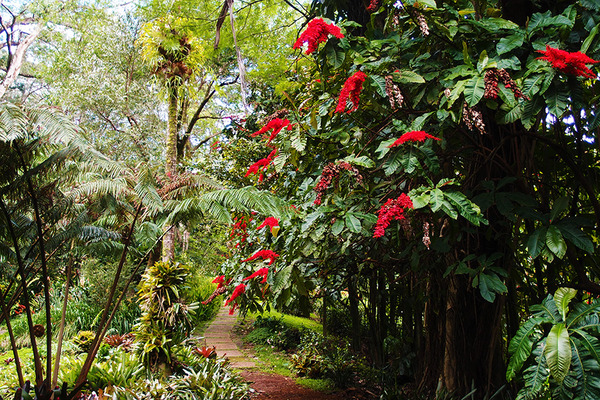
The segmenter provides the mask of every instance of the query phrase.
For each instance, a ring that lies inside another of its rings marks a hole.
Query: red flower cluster
[[[381,3],[381,1],[379,0],[371,0],[369,6],[367,7],[367,11],[371,13],[376,11],[380,7]]]
[[[267,141],[267,145],[275,138],[282,128],[288,126],[291,122],[287,119],[274,118],[266,125],[258,131],[251,134],[251,137],[255,137],[263,134],[268,132],[270,130],[274,130]]]
[[[271,233],[273,233],[273,228],[275,227],[279,227],[279,219],[278,219],[274,217],[267,217],[263,223],[257,227],[257,230],[259,230],[269,225]]]
[[[248,235],[247,230],[247,223],[253,220],[251,219],[253,218],[244,216],[240,218],[234,218],[235,223],[233,224],[232,229],[230,235],[230,239],[232,239],[236,236],[240,236],[240,243],[244,243],[247,239]]]
[[[357,184],[361,184],[363,177],[356,168],[347,162],[341,160],[338,164],[332,163],[327,164],[324,168],[321,175],[320,179],[314,189],[317,193],[317,196],[314,202],[315,205],[320,205],[322,201],[322,197],[331,184],[333,180],[337,180],[341,171],[346,170],[350,171],[354,176]]]
[[[242,262],[252,261],[258,258],[268,259],[270,260],[269,265],[271,265],[279,255],[270,250],[261,250],[257,252],[252,256],[246,259],[241,261]]]
[[[327,41],[329,34],[341,39],[345,36],[341,32],[340,28],[332,24],[328,24],[321,18],[315,18],[309,22],[305,31],[301,33],[299,37],[293,46],[294,49],[300,49],[304,43],[308,43],[308,47],[305,54],[313,53],[318,47],[319,44]]]
[[[263,174],[276,156],[277,150],[276,148],[265,158],[261,159],[255,163],[250,166],[245,176],[246,178],[251,174],[255,174],[259,173],[259,182],[263,182]]]
[[[397,199],[389,199],[381,208],[378,213],[378,220],[376,224],[373,237],[378,238],[384,236],[385,230],[389,225],[392,220],[400,220],[405,219],[404,211],[408,208],[413,208],[413,203],[409,196],[405,194],[401,194]]]
[[[267,280],[268,273],[268,269],[269,268],[265,267],[258,270],[249,276],[243,279],[244,281],[253,279],[253,278],[257,277],[262,276],[263,278],[261,282],[263,284],[265,284]]]
[[[591,79],[594,79],[598,76],[585,65],[588,64],[594,64],[600,62],[592,59],[586,55],[580,52],[569,52],[551,47],[547,45],[545,51],[537,51],[545,56],[537,58],[543,60],[550,62],[553,68],[555,68],[562,72]]]
[[[404,134],[394,142],[388,146],[390,148],[398,146],[408,141],[417,142],[423,142],[429,138],[436,140],[442,140],[438,138],[428,134],[423,131],[411,131]]]
[[[337,113],[341,112],[345,112],[348,99],[352,102],[353,106],[350,110],[346,111],[349,113],[355,111],[358,107],[360,98],[360,94],[362,90],[363,84],[367,76],[366,74],[361,71],[357,71],[350,77],[346,81],[343,86],[338,99],[338,103],[335,112]]]
[[[238,297],[245,292],[246,288],[246,285],[242,283],[243,284],[239,284],[234,290],[230,298],[226,300],[225,306],[226,305],[227,306],[228,305]]]
[[[218,285],[217,289],[223,287],[225,284],[225,276],[223,275],[219,276],[218,276],[211,282],[213,283],[217,283]]]

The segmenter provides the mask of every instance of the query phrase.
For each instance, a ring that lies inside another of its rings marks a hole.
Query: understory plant
[[[189,314],[196,308],[196,304],[186,304],[182,298],[182,292],[186,287],[186,280],[189,274],[189,267],[178,263],[157,262],[152,266],[146,269],[139,286],[139,298],[142,315],[139,322],[135,327],[135,337],[140,346],[142,357],[147,367],[154,368],[158,367],[162,369],[168,374],[171,370],[173,347],[179,344],[186,338],[192,327]]]
[[[507,381],[517,378],[524,384],[516,399],[537,399],[542,398],[588,400],[600,398],[600,324],[600,300],[596,299],[578,303],[569,311],[569,304],[576,295],[576,290],[569,288],[559,288],[554,295],[548,295],[541,304],[530,307],[534,313],[519,329],[509,345],[510,360],[507,371]]]

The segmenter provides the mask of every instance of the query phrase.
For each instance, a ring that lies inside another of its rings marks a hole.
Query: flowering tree
[[[518,328],[522,310],[565,284],[599,295],[593,244],[600,225],[600,209],[595,169],[597,157],[595,133],[597,128],[595,60],[600,59],[600,45],[596,28],[598,5],[585,0],[540,4],[523,0],[517,9],[502,1],[446,2],[443,7],[434,1],[386,3],[373,1],[368,8],[358,2],[341,10],[329,1],[313,5],[316,13],[332,19],[324,23],[339,27],[341,35],[299,34],[311,51],[299,55],[281,100],[292,129],[280,131],[269,143],[280,151],[262,182],[297,206],[297,213],[282,221],[280,235],[269,238],[270,249],[279,253],[278,269],[267,276],[267,286],[238,298],[249,307],[266,294],[282,308],[297,298],[311,295],[310,288],[320,286],[319,295],[332,300],[343,288],[348,290],[347,306],[356,332],[360,332],[359,297],[370,304],[363,311],[370,324],[374,358],[382,364],[385,359],[383,340],[393,334],[418,352],[411,367],[421,388],[435,388],[439,381],[448,390],[466,394],[474,384],[480,397],[505,384],[503,347]],[[239,260],[253,254],[249,248],[239,255]],[[251,272],[243,268],[237,273],[248,277]]]

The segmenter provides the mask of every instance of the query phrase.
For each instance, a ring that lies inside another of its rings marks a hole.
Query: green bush
[[[183,297],[187,303],[196,303],[199,305],[191,317],[192,321],[196,324],[201,324],[212,320],[217,314],[221,304],[221,298],[218,297],[208,304],[202,304],[201,302],[208,298],[213,293],[217,286],[212,283],[213,278],[196,274],[189,279],[188,287],[183,293]]]
[[[259,315],[253,324],[253,331],[248,335],[246,340],[252,343],[270,345],[280,350],[289,351],[296,349],[299,344],[302,335],[300,330],[297,328],[289,326],[283,323],[281,319],[270,317],[264,318]]]

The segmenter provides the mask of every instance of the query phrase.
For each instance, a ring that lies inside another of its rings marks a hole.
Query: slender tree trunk
[[[348,286],[349,300],[350,313],[352,330],[352,348],[355,352],[360,350],[361,334],[361,324],[358,304],[359,302],[357,290],[356,274],[354,270],[349,278]]]
[[[173,82],[168,84],[169,97],[168,114],[168,125],[166,141],[166,154],[165,173],[169,179],[175,179],[177,175],[177,168],[178,160],[177,155],[178,133],[177,126],[178,128],[178,85]],[[166,262],[174,260],[175,256],[175,241],[176,233],[175,229],[170,229],[167,225],[164,229],[169,231],[164,236],[162,250],[162,260]]]

